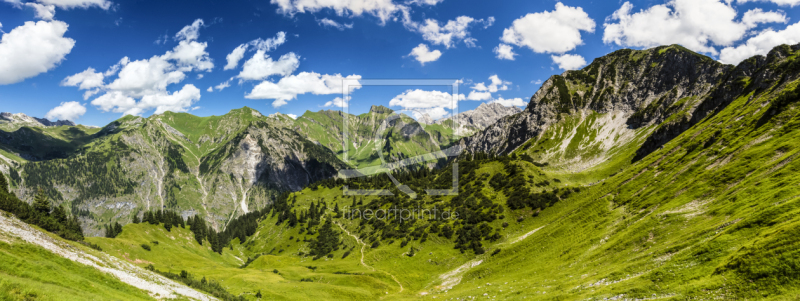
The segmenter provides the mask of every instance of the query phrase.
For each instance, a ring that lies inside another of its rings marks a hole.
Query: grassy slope
[[[360,257],[354,252],[344,260],[340,259],[343,251],[337,252],[337,260],[319,260],[301,259],[296,256],[284,256],[292,251],[289,247],[281,254],[261,256],[243,269],[239,268],[249,256],[254,257],[253,252],[246,250],[234,239],[233,250],[225,248],[222,255],[212,252],[206,240],[204,247],[198,244],[189,229],[174,228],[169,233],[161,226],[146,224],[129,224],[124,227],[124,231],[115,239],[95,237],[86,239],[101,246],[108,253],[143,267],[153,263],[155,269],[177,273],[184,269],[199,278],[204,276],[220,282],[231,294],[252,297],[259,289],[265,298],[272,300],[304,300],[337,299],[342,298],[368,300],[392,290],[396,290],[396,284],[383,273],[373,271],[360,265],[359,261]],[[144,243],[151,245],[151,251],[147,251],[139,246]],[[345,238],[345,244],[356,245],[355,240]],[[312,279],[314,282],[301,282],[300,279]],[[311,270],[306,266],[315,266],[317,270]],[[274,243],[283,243],[277,239]],[[341,274],[341,272],[358,275]],[[153,241],[160,242],[156,246]]]
[[[514,298],[527,295],[545,299],[571,299],[604,298],[622,294],[626,297],[722,298],[748,298],[791,299],[800,296],[798,285],[798,233],[800,205],[797,170],[800,162],[793,160],[798,151],[795,143],[800,136],[797,108],[791,108],[759,125],[773,95],[748,101],[749,95],[741,97],[720,113],[690,129],[658,151],[606,181],[545,211],[533,227],[545,227],[522,243],[506,250],[472,271],[464,278],[465,284],[448,293],[446,297],[460,297],[487,294],[501,298]]]
[[[0,291],[0,300],[153,300],[147,293],[124,283],[114,277],[90,267],[80,264],[59,256],[38,246],[0,234]],[[87,253],[97,252],[75,243],[67,242]],[[45,231],[41,231],[54,239],[61,240],[60,238]]]

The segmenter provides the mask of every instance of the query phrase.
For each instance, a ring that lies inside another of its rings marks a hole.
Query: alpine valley
[[[171,112],[145,117],[126,116],[100,128],[37,119],[20,114],[0,114],[0,237],[0,295],[5,299],[125,299],[320,300],[343,299],[552,300],[749,299],[794,300],[800,296],[800,93],[800,44],[775,47],[767,56],[755,56],[733,67],[676,45],[640,50],[619,50],[597,59],[583,69],[552,76],[533,94],[525,110],[493,103],[444,120],[415,119],[375,105],[366,114],[352,115],[336,110],[307,112],[296,119],[279,113],[267,116],[245,106],[222,116],[201,117]],[[389,175],[382,173],[345,179],[343,171],[368,169],[401,159],[411,163]],[[453,213],[457,218],[435,214],[402,218],[367,218],[361,212],[390,212],[395,209]],[[455,156],[423,161],[424,154],[454,150]],[[347,191],[384,189],[392,194],[352,195]],[[428,191],[454,189],[457,193],[442,196]]]

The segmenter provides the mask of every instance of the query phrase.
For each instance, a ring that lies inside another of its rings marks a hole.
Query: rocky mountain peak
[[[370,107],[370,113],[385,114],[390,114],[394,112],[393,110],[381,105],[375,106],[377,105],[374,105]]]
[[[434,123],[441,124],[452,122],[457,122],[462,131],[474,132],[475,131],[484,129],[504,117],[522,112],[521,108],[515,107],[507,107],[497,103],[481,103],[476,109],[459,113],[455,116],[450,117],[438,120]]]
[[[604,133],[615,133],[597,138],[603,150],[625,141],[610,143],[615,135],[635,137],[633,132],[642,129],[648,131],[646,140],[637,153],[637,159],[645,156],[706,116],[723,108],[737,97],[748,84],[751,89],[757,89],[767,83],[777,80],[772,72],[761,67],[770,62],[780,62],[789,58],[794,51],[791,46],[779,46],[765,58],[761,55],[744,61],[737,66],[726,65],[677,45],[671,45],[642,50],[623,49],[598,58],[581,70],[569,71],[550,77],[532,97],[523,113],[507,118],[464,140],[465,147],[471,151],[503,154],[513,151],[528,141],[541,137],[552,126],[567,118],[577,119],[581,122],[593,114],[600,114],[604,120],[586,126]]]
[[[21,126],[45,127],[56,126],[73,126],[77,125],[73,122],[68,120],[59,120],[52,122],[44,118],[38,118],[29,116],[23,113],[14,114],[6,112],[2,112],[0,115],[0,123],[8,123],[15,124]]]

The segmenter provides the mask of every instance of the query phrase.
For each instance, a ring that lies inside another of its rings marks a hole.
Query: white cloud
[[[63,36],[69,26],[61,21],[41,21],[35,22],[29,21],[3,35],[0,41],[0,85],[17,83],[29,78],[48,71],[56,67],[72,49],[75,44],[75,40]]]
[[[247,44],[241,44],[234,49],[231,53],[226,56],[227,63],[223,69],[226,70],[234,69],[238,66],[238,62],[244,57],[245,52],[247,49]]]
[[[277,33],[275,37],[266,39],[266,40],[260,38],[238,46],[226,57],[227,63],[223,70],[235,69],[238,65],[238,62],[243,58],[246,51],[251,47],[264,52],[269,52],[286,42],[286,33],[281,31]]]
[[[569,7],[559,2],[555,5],[555,10],[538,13],[531,13],[514,21],[511,27],[505,29],[501,39],[504,43],[527,47],[537,53],[563,53],[574,49],[583,43],[580,31],[594,32],[595,23],[581,7]]]
[[[404,25],[410,30],[420,33],[424,39],[435,45],[442,45],[448,48],[454,47],[457,42],[462,41],[469,47],[474,47],[477,40],[470,37],[469,27],[473,24],[478,24],[491,25],[495,20],[491,16],[487,22],[482,19],[477,19],[467,16],[459,16],[454,20],[450,20],[443,25],[440,25],[439,22],[433,19],[427,19],[421,23],[412,21],[406,11],[404,19]]]
[[[747,34],[748,30],[759,23],[780,22],[786,19],[778,17],[783,13],[770,12],[766,13],[760,10],[753,10],[746,13],[742,22],[736,21],[737,11],[729,4],[716,0],[673,0],[664,4],[656,5],[632,14],[633,4],[626,2],[606,20],[603,41],[627,47],[650,47],[671,44],[679,44],[695,51],[709,53],[717,55],[717,51],[714,46],[730,46]]]
[[[295,114],[285,114],[288,116],[293,119],[297,119],[298,116]]]
[[[277,33],[275,37],[266,39],[257,39],[250,42],[248,44],[258,50],[263,50],[267,52],[274,50],[278,47],[286,42],[286,33],[282,31]]]
[[[209,86],[206,91],[209,92],[213,92],[213,87]]]
[[[107,11],[111,6],[112,2],[104,0],[36,0],[39,2],[48,5],[54,5],[62,9],[83,8],[97,7]]]
[[[193,104],[200,99],[200,90],[191,84],[184,85],[180,90],[173,92],[168,91],[169,86],[183,81],[187,76],[186,72],[197,71],[210,71],[214,66],[206,51],[207,44],[195,41],[200,36],[198,31],[203,25],[202,20],[196,20],[193,24],[183,28],[175,37],[181,39],[178,44],[171,50],[162,55],[157,55],[150,58],[132,61],[126,57],[122,58],[118,63],[112,66],[104,73],[100,73],[91,68],[66,78],[62,81],[62,85],[75,86],[83,90],[90,90],[84,93],[85,99],[103,91],[104,93],[90,102],[102,111],[135,115],[139,115],[154,108],[157,115],[166,111],[184,112],[192,109]],[[104,85],[104,78],[116,75],[116,79]]]
[[[293,15],[297,13],[303,13],[307,12],[312,13],[325,9],[330,9],[336,12],[340,16],[360,16],[364,14],[368,14],[376,17],[381,20],[381,23],[385,23],[394,13],[398,11],[401,7],[393,3],[392,0],[270,0],[270,3],[278,5],[278,12],[287,15]]]
[[[444,1],[445,0],[409,0],[404,3],[408,5],[412,5],[412,4],[421,6],[424,5],[429,5],[433,6]]]
[[[155,56],[149,59],[133,61],[125,65],[118,74],[118,78],[108,84],[106,88],[113,90],[124,92],[126,95],[139,98],[149,94],[165,91],[168,85],[178,83],[184,80],[186,76],[184,72],[177,69],[165,56]]]
[[[498,97],[500,98],[491,101],[490,103],[498,103],[502,105],[507,107],[516,106],[523,106],[527,105],[523,99],[519,98],[505,99],[501,97]]]
[[[86,107],[75,101],[69,102],[63,102],[58,106],[52,109],[46,113],[45,118],[52,120],[67,120],[74,121],[79,118],[86,113]]]
[[[492,98],[492,96],[491,92],[483,92],[471,91],[466,98],[467,100],[480,101],[484,100],[488,100]]]
[[[505,44],[501,43],[496,47],[495,47],[493,51],[498,59],[513,60],[515,60],[514,56],[517,55],[513,50],[512,46]]]
[[[737,3],[744,4],[742,3],[753,2],[771,2],[778,5],[783,6],[788,6],[793,7],[799,4],[800,4],[800,0],[737,0]]]
[[[493,93],[499,91],[503,91],[508,90],[508,85],[513,83],[509,81],[502,81],[496,74],[489,77],[490,83],[488,87],[483,82],[474,84],[472,87],[473,90],[482,91],[487,91]]]
[[[757,55],[765,55],[776,46],[783,44],[787,44],[792,45],[800,42],[800,22],[789,26],[783,30],[777,31],[770,29],[764,31],[749,39],[743,44],[736,47],[727,47],[722,49],[719,57],[721,62],[729,64],[736,64],[750,57]]]
[[[197,79],[202,79],[204,76],[204,74],[198,74],[197,77]]]
[[[193,23],[182,28],[174,37],[175,40],[184,40],[191,41],[199,39],[199,29],[205,25],[202,19],[196,19]]]
[[[248,94],[244,96],[249,99],[273,99],[273,107],[279,107],[288,103],[288,101],[295,99],[300,94],[311,93],[317,95],[325,95],[343,93],[342,79],[358,80],[362,77],[358,75],[350,75],[344,78],[339,74],[329,75],[327,74],[323,75],[313,72],[302,72],[296,75],[290,75],[282,78],[276,83],[268,81],[264,81],[254,87],[252,91]],[[351,86],[351,88],[358,88],[361,86]]]
[[[755,8],[746,12],[742,18],[743,23],[750,28],[756,27],[760,23],[786,23],[787,21],[786,15],[782,12],[776,12],[772,11],[766,12],[759,8]]]
[[[576,70],[586,65],[587,63],[583,57],[579,55],[573,54],[565,54],[560,56],[552,55],[551,57],[553,61],[557,64],[560,69],[565,70]]]
[[[96,106],[103,111],[121,113],[125,115],[139,115],[148,110],[155,108],[155,114],[160,114],[167,111],[180,112],[184,112],[188,111],[192,104],[200,99],[200,90],[191,84],[186,84],[181,90],[171,93],[165,91],[144,95],[139,103],[133,98],[120,91],[110,91],[94,99],[91,104]]]
[[[103,87],[104,83],[104,74],[95,71],[95,69],[90,67],[85,70],[86,71],[69,76],[63,80],[60,85],[63,86],[76,86],[83,90],[98,88]]]
[[[49,21],[53,19],[55,14],[55,5],[43,5],[38,3],[28,2],[24,5],[34,9],[36,18]]]
[[[119,62],[109,68],[103,75],[107,77],[110,76],[116,75],[118,73],[122,66],[127,65],[130,61],[128,57],[123,57]]]
[[[294,72],[299,66],[299,56],[298,56],[292,52],[282,55],[277,61],[273,61],[271,57],[262,50],[258,50],[254,56],[243,64],[243,68],[238,77],[244,80],[262,80],[274,75],[287,76]]]
[[[437,50],[430,51],[427,45],[423,44],[419,44],[417,47],[413,48],[410,54],[408,54],[412,56],[423,65],[428,62],[437,61],[442,55],[441,51]]]
[[[405,109],[427,109],[439,107],[443,108],[452,109],[456,108],[459,99],[464,99],[464,95],[460,94],[458,100],[450,93],[438,91],[431,91],[416,89],[414,90],[408,90],[397,96],[392,99],[389,104],[391,106],[399,106]]]
[[[425,115],[427,115],[433,120],[438,120],[451,115],[451,112],[446,110],[444,107],[433,107],[435,108],[417,109],[413,110],[412,114],[415,119],[419,119]]]
[[[168,59],[172,59],[177,61],[179,67],[186,71],[198,70],[203,71],[210,71],[214,65],[209,56],[209,53],[204,50],[208,47],[206,42],[202,43],[195,41],[182,40],[174,49],[166,54]]]
[[[334,107],[345,108],[349,106],[349,102],[344,100],[342,97],[337,97],[332,100],[327,102],[322,106],[325,107]]]
[[[540,79],[535,80],[531,81],[531,83],[536,85],[540,85],[544,82]]]
[[[339,23],[333,20],[327,18],[323,18],[323,19],[317,21],[320,26],[327,27],[332,27],[338,29],[338,30],[351,29],[353,28],[353,24],[347,24]]]
[[[217,91],[221,91],[226,88],[229,87],[231,82],[234,78],[233,77],[228,80],[219,84],[218,85],[214,87]]]

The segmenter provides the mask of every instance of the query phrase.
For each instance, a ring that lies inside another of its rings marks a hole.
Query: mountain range
[[[206,294],[229,300],[288,299],[449,299],[646,300],[725,299],[794,300],[800,295],[800,161],[796,160],[800,151],[800,44],[780,46],[732,67],[673,44],[644,50],[619,50],[599,58],[581,70],[567,71],[546,80],[521,112],[486,104],[457,118],[469,121],[458,128],[449,120],[420,122],[377,105],[364,114],[351,115],[336,111],[307,112],[296,119],[280,114],[266,116],[246,107],[221,116],[199,117],[184,113],[166,113],[145,118],[126,116],[100,129],[78,126],[26,127],[0,132],[3,175],[8,175],[10,191],[0,190],[0,204],[32,203],[42,216],[69,224],[62,211],[47,212],[42,194],[80,218],[88,238],[68,242],[19,221],[43,222],[23,216],[0,215],[0,258],[13,264],[0,266],[7,279],[6,291],[85,294],[146,299],[160,293],[206,300]],[[458,156],[385,174],[346,179],[337,175],[344,169],[360,169],[452,147],[462,151]],[[71,276],[58,283],[40,271],[57,270]],[[81,270],[74,265],[89,259],[104,269]],[[386,218],[397,209],[429,214]],[[381,194],[351,195],[352,190],[389,191]],[[155,286],[142,285],[144,279],[164,279]],[[427,193],[451,189],[452,194]]]
[[[250,108],[237,109],[223,116],[199,117],[190,114],[168,112],[146,118],[126,116],[101,128],[81,126],[68,121],[51,122],[21,114],[2,113],[4,122],[0,132],[0,170],[9,175],[14,193],[25,200],[32,200],[38,189],[43,189],[50,198],[80,216],[89,233],[102,234],[102,224],[113,222],[129,222],[137,212],[158,208],[178,209],[185,216],[201,214],[220,230],[232,218],[264,206],[283,191],[297,191],[313,182],[335,176],[338,170],[374,166],[440,150],[456,142],[453,124],[423,124],[406,115],[398,115],[387,107],[373,106],[367,114],[353,115],[331,110],[306,113],[295,120],[287,115],[277,113],[267,117]],[[490,121],[520,111],[497,104],[482,105],[475,111],[461,114],[475,117],[458,121],[465,128],[475,130],[485,126]],[[344,120],[347,115],[347,154],[343,149]]]

